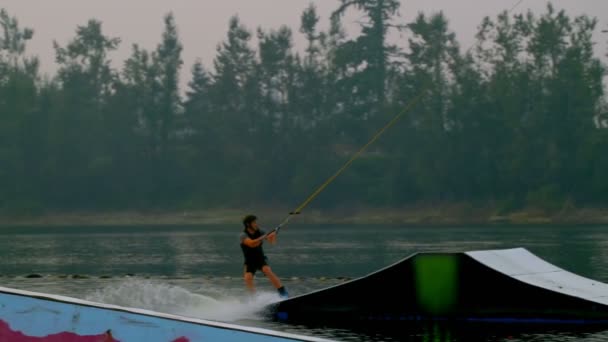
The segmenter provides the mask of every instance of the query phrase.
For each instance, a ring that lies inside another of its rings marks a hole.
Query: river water
[[[608,328],[595,330],[547,327],[521,328],[512,327],[452,326],[437,324],[407,325],[397,334],[294,326],[263,321],[258,310],[274,297],[273,289],[264,277],[257,277],[258,295],[254,300],[247,300],[242,279],[242,256],[238,244],[239,226],[210,225],[206,226],[54,227],[0,227],[0,286],[63,295],[100,302],[206,319],[235,323],[346,341],[544,341],[553,342],[576,341],[608,341]],[[274,272],[284,281],[292,296],[323,288],[365,275],[417,252],[461,251],[523,247],[551,263],[577,274],[608,283],[608,226],[524,226],[428,227],[376,226],[294,225],[282,230],[277,245],[264,245]]]

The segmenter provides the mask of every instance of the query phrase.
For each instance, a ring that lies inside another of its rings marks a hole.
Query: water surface
[[[226,321],[348,341],[546,341],[553,342],[576,341],[608,341],[608,331],[552,327],[521,328],[430,324],[405,325],[398,334],[385,335],[372,332],[302,327],[265,322],[256,311],[275,295],[266,279],[258,276],[259,297],[253,301],[246,301],[241,278],[242,258],[238,244],[239,226],[156,226],[150,227],[0,227],[0,286],[44,292],[207,319]],[[277,246],[264,245],[273,270],[282,278],[292,295],[302,294],[361,276],[393,263],[415,252],[461,251],[524,247],[551,263],[580,275],[608,283],[608,226],[405,227],[397,226],[302,226],[294,225],[282,230]]]

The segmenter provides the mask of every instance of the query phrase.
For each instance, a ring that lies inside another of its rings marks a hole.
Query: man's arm
[[[268,234],[263,234],[259,237],[255,239],[252,239],[248,237],[245,233],[241,233],[241,243],[251,248],[254,248],[260,246],[266,238],[267,238]]]
[[[248,237],[244,238],[242,241],[243,244],[251,248],[254,248],[262,244],[265,237],[266,236],[262,236],[262,237],[256,239],[252,239]]]
[[[276,243],[277,230],[274,230],[269,233],[265,234],[264,234],[259,237],[255,239],[252,239],[243,234],[241,238],[242,243],[247,246],[251,248],[254,248],[262,244],[265,239],[269,241],[272,244]]]
[[[277,236],[277,232],[278,231],[274,230],[273,231],[268,234],[267,233],[266,239],[270,242],[268,243],[275,244],[276,242]]]

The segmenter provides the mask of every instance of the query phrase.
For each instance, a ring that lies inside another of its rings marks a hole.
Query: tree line
[[[452,203],[493,204],[505,212],[529,206],[555,211],[566,205],[605,206],[608,200],[608,130],[600,128],[607,112],[603,84],[605,67],[595,54],[593,36],[598,20],[586,15],[572,17],[549,4],[541,15],[501,13],[480,23],[475,44],[469,49],[460,45],[443,12],[419,15],[409,24],[399,17],[399,0],[344,0],[331,16],[328,30],[319,29],[320,17],[312,4],[303,11],[297,32],[288,26],[251,31],[235,16],[230,19],[225,39],[218,44],[212,67],[199,62],[184,67],[177,23],[172,13],[164,16],[164,31],[156,48],[148,50],[135,44],[121,68],[112,67],[108,55],[120,46],[120,38],[105,35],[100,21],[94,19],[79,27],[66,45],[53,43],[59,71],[53,76],[42,75],[37,57],[26,54],[26,44],[35,34],[4,10],[0,13],[0,206],[3,213],[34,213],[42,211],[205,208],[249,205],[296,206],[394,116],[416,100],[405,116],[314,201],[319,209],[348,206],[395,207],[416,203]],[[360,35],[348,37],[341,21],[349,9],[361,12]],[[300,53],[293,47],[296,33],[305,37],[306,47]],[[191,74],[186,90],[181,87],[180,72],[190,66]],[[400,39],[387,39],[393,30],[400,30]]]

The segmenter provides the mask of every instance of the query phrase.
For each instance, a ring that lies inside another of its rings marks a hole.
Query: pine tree
[[[78,206],[93,206],[99,204],[98,200],[106,193],[103,180],[112,162],[105,145],[107,131],[103,130],[104,116],[104,108],[113,92],[112,86],[116,76],[110,65],[108,54],[119,47],[120,39],[105,36],[102,31],[102,23],[96,20],[89,20],[86,26],[77,26],[76,35],[64,48],[55,42],[56,59],[60,66],[57,78],[61,88],[61,96],[52,109],[50,134],[51,138],[52,174],[56,179],[55,200],[59,205]]]

